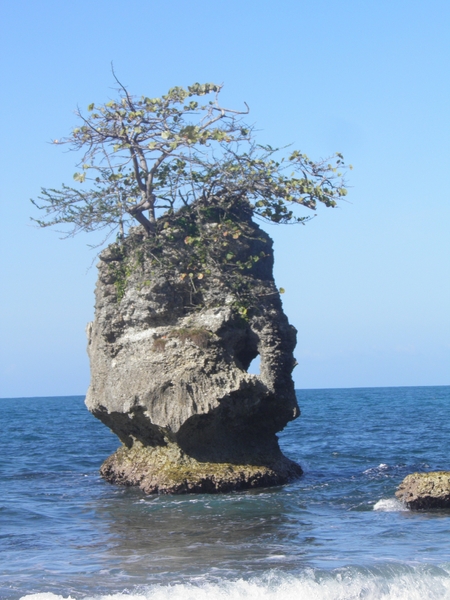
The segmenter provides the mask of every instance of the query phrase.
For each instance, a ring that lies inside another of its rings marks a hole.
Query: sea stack
[[[126,238],[111,245],[100,255],[94,322],[88,325],[88,350],[91,367],[91,381],[86,400],[87,408],[120,438],[122,445],[101,467],[102,476],[112,483],[138,486],[148,493],[213,493],[283,484],[302,474],[301,467],[281,454],[276,434],[299,415],[292,377],[296,331],[287,321],[273,277],[273,252],[271,238],[251,220],[252,210],[246,201],[236,200],[222,201],[200,201],[173,214],[160,217],[155,226],[155,233],[149,236],[139,227],[132,229]],[[247,373],[250,363],[260,355],[260,375]]]

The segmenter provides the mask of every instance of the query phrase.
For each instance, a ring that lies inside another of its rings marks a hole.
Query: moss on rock
[[[297,464],[283,456],[272,465],[264,465],[200,462],[182,452],[177,444],[170,443],[165,446],[147,447],[136,441],[131,448],[121,447],[102,464],[101,471],[102,476],[112,483],[138,486],[147,494],[194,493],[216,493],[270,486],[281,485],[302,474],[302,470]]]

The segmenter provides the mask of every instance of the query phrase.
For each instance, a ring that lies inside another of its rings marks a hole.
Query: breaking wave
[[[408,511],[405,505],[395,498],[391,498],[387,499],[381,499],[374,505],[373,510],[378,511],[391,512],[404,511]]]
[[[145,586],[108,595],[56,595],[52,593],[42,593],[23,596],[21,600],[257,600],[354,600],[358,599],[371,600],[426,600],[450,598],[450,574],[447,568],[423,565],[413,567],[402,565],[384,565],[379,567],[367,569],[352,567],[344,568],[331,572],[327,572],[308,569],[300,576],[287,575],[278,573],[269,573],[262,577],[248,580],[240,579],[232,581],[226,580],[210,582],[200,580],[182,584]]]

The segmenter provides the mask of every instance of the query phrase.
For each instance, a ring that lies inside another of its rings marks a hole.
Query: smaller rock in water
[[[425,509],[442,508],[446,509],[450,508],[450,471],[436,471],[438,472],[416,473],[410,474],[402,481],[396,493],[396,497],[406,505],[410,509],[414,510]]]

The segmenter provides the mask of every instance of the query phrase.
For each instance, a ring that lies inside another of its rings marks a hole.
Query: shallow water
[[[289,425],[279,438],[285,454],[303,464],[305,476],[285,487],[224,495],[166,496],[147,497],[139,491],[111,486],[98,477],[99,464],[119,445],[116,437],[86,411],[81,397],[63,398],[2,399],[2,460],[0,466],[0,598],[14,600],[24,597],[45,600],[52,598],[122,598],[157,599],[176,598],[337,598],[450,598],[450,513],[443,511],[413,513],[407,510],[393,497],[396,487],[407,473],[417,470],[448,469],[448,442],[450,431],[450,387],[428,387],[298,391],[302,417]]]

